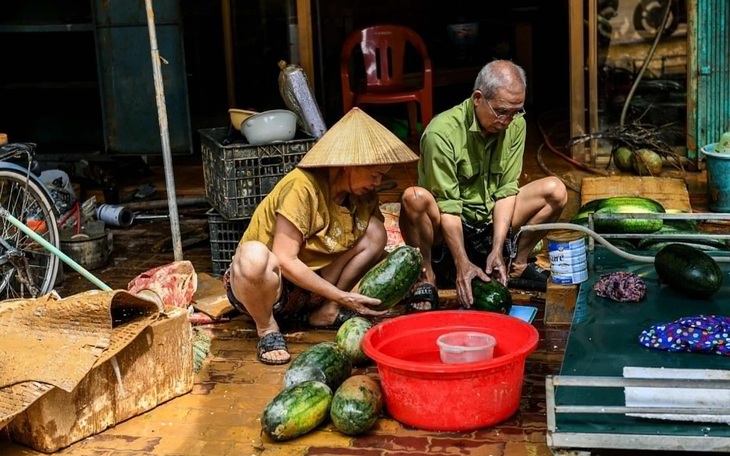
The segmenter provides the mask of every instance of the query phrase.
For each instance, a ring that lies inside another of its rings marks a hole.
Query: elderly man
[[[438,308],[437,286],[455,286],[460,304],[469,308],[473,301],[471,282],[475,276],[487,281],[494,278],[502,283],[534,289],[545,289],[549,273],[530,260],[529,254],[545,233],[527,232],[520,235],[513,253],[513,235],[522,225],[552,222],[558,219],[567,200],[566,186],[556,177],[547,177],[519,186],[526,135],[525,111],[526,79],[524,70],[512,62],[499,60],[486,64],[478,75],[470,98],[439,115],[430,122],[421,139],[421,155],[418,167],[418,185],[405,190],[401,202],[400,227],[406,243],[420,248],[425,260],[424,280],[415,287],[407,304],[412,312]]]

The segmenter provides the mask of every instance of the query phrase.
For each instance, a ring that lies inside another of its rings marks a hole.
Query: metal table
[[[673,321],[682,317],[701,314],[730,315],[730,265],[726,262],[719,263],[725,273],[725,283],[720,291],[709,300],[683,297],[665,285],[660,285],[652,264],[631,263],[602,248],[598,248],[588,257],[591,264],[588,280],[581,285],[560,375],[546,378],[548,425],[547,443],[555,454],[578,454],[599,448],[718,452],[730,452],[730,425],[725,424],[659,420],[627,416],[626,411],[636,412],[641,410],[625,407],[624,386],[701,388],[730,390],[730,381],[632,379],[623,377],[623,368],[628,365],[637,367],[730,370],[730,358],[718,355],[687,353],[673,353],[645,348],[637,342],[640,332],[656,323]],[[647,296],[640,303],[621,303],[596,296],[593,286],[601,275],[620,270],[638,273],[647,283]],[[730,415],[730,404],[725,404],[724,411],[701,409],[682,409],[682,413]],[[661,409],[664,414],[673,409]]]

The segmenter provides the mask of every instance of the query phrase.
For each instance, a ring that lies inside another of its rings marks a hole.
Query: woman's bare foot
[[[317,327],[331,326],[334,323],[340,310],[340,306],[334,302],[331,301],[324,304],[309,314],[308,319],[309,326]]]

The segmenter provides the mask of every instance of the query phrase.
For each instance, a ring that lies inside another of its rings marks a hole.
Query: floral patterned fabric
[[[594,290],[598,296],[609,298],[615,301],[624,302],[630,301],[637,302],[644,298],[646,294],[646,285],[642,278],[635,273],[620,271],[609,274],[602,275],[594,286]]]

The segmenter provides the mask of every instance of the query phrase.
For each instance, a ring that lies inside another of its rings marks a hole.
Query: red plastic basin
[[[532,325],[513,317],[489,312],[455,310],[451,311],[433,311],[398,317],[378,324],[369,330],[363,340],[363,351],[377,363],[386,406],[389,414],[401,423],[426,430],[447,431],[467,431],[489,426],[504,420],[514,414],[519,409],[526,358],[537,348],[539,334]],[[463,364],[445,364],[441,362],[436,340],[440,335],[455,331],[480,331],[493,335],[497,340],[493,358],[482,362]]]

